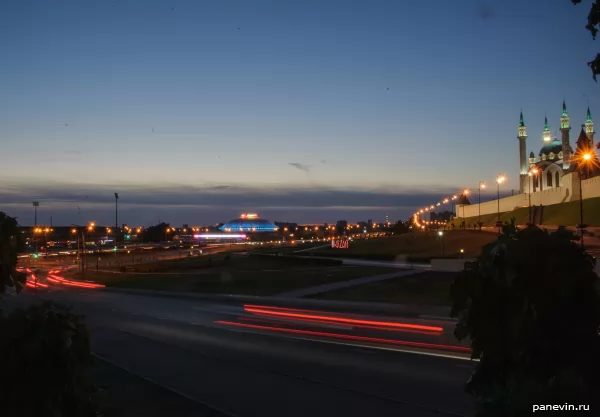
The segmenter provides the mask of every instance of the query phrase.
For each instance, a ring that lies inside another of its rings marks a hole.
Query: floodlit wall
[[[590,179],[584,180],[582,183],[582,188],[583,198],[585,199],[589,198],[600,197],[600,177],[595,177]]]
[[[531,193],[530,197],[528,193],[511,196],[500,199],[500,213],[514,210],[521,207],[528,207],[531,201],[531,205],[550,205],[563,203],[579,199],[579,181],[577,173],[570,173],[561,177],[561,186]],[[600,176],[595,178],[584,180],[582,184],[583,198],[587,198],[600,197]],[[479,215],[479,204],[472,204],[467,206],[457,205],[456,211],[457,217],[474,217]],[[498,200],[481,202],[481,215],[494,214],[498,212]]]
[[[500,205],[500,212],[512,211],[516,208],[527,206],[528,203],[527,194],[518,194],[516,195],[499,199]],[[474,217],[479,215],[479,204],[472,204],[470,205],[457,205],[456,213],[458,217]],[[497,213],[498,211],[498,200],[492,200],[481,203],[481,215]],[[464,213],[462,212],[464,207]]]

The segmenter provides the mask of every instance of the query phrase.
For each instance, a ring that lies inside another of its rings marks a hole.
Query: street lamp
[[[499,229],[499,234],[500,232],[501,223],[500,218],[500,198],[499,196],[500,184],[504,183],[506,179],[502,174],[498,174],[496,178],[497,186],[497,225]]]
[[[580,222],[579,227],[581,235],[581,248],[585,251],[584,242],[584,232],[585,228],[583,220],[582,185],[583,176],[582,175],[582,168],[587,168],[591,160],[591,155],[589,152],[583,154],[580,162],[578,165],[577,169],[579,177],[579,185],[580,197],[579,201],[580,215]]]
[[[486,186],[485,182],[481,181],[479,181],[478,186],[478,224],[480,231],[481,229],[481,206],[480,208],[481,202],[481,189],[485,189],[487,187]]]
[[[438,231],[438,235],[440,239],[441,245],[441,255],[442,257],[444,256],[444,252],[443,235],[443,231]]]
[[[533,223],[533,214],[531,208],[531,182],[532,184],[534,177],[539,173],[538,169],[534,167],[528,172],[529,180],[528,184],[529,192],[529,220],[532,225]],[[534,193],[535,191],[535,185],[534,187]]]
[[[466,229],[465,212],[465,204],[462,205],[463,211],[463,222],[465,226],[465,231]],[[463,192],[463,196],[465,196],[465,200],[467,195],[471,192],[467,189],[466,188]]]
[[[451,199],[452,201],[452,215],[455,215],[454,210],[455,212],[455,209],[454,204],[455,206],[454,200],[458,199],[457,198],[456,194],[455,196],[454,194]]]
[[[117,246],[118,234],[118,200],[119,198],[118,193],[115,192],[114,194],[115,198],[115,243],[114,241],[115,246]]]

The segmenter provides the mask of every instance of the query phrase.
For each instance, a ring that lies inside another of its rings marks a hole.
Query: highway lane
[[[51,299],[73,306],[74,311],[84,314],[91,330],[93,350],[97,354],[129,370],[223,411],[228,415],[249,416],[399,416],[466,415],[472,400],[461,390],[470,372],[471,363],[463,359],[466,353],[436,348],[397,345],[386,340],[446,345],[451,344],[451,323],[429,320],[378,318],[379,322],[444,328],[442,332],[432,333],[362,327],[346,320],[358,320],[357,315],[335,313],[334,320],[319,320],[320,314],[270,308],[267,304],[256,307],[232,303],[123,294],[92,290],[76,290],[50,286],[46,292],[8,297],[11,304],[26,304],[44,299]],[[260,311],[292,313],[292,317],[264,314]],[[360,337],[365,339],[350,339],[332,335]],[[360,316],[370,323],[375,318]],[[221,323],[236,323],[250,326],[227,325]]]

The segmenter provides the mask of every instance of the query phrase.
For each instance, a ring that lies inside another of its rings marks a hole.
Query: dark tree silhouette
[[[600,388],[600,299],[598,293],[598,278],[594,270],[594,259],[573,242],[573,234],[562,228],[553,234],[532,226],[520,230],[513,223],[503,226],[503,233],[498,240],[486,246],[477,261],[468,264],[452,285],[453,317],[459,318],[454,333],[459,340],[470,338],[473,359],[479,359],[474,372],[466,386],[466,391],[476,398],[480,416],[522,416],[531,414],[533,404],[590,404],[591,410],[600,408],[597,393]]]
[[[410,231],[408,227],[410,223],[406,223],[401,221],[397,221],[392,227],[392,231],[397,234],[407,233]]]
[[[44,304],[30,307],[25,310],[17,309],[7,316],[0,314],[0,414],[4,417],[38,416],[97,417],[93,398],[94,388],[88,376],[88,366],[91,361],[89,339],[89,335],[81,317],[73,314],[67,309],[56,304],[48,302]]]
[[[16,272],[18,253],[24,249],[24,244],[21,233],[18,228],[18,224],[17,219],[6,215],[4,212],[0,212],[0,294],[4,292],[7,287],[15,287],[18,293],[21,290],[26,278],[25,274]]]
[[[158,242],[166,240],[166,232],[170,225],[166,223],[162,222],[160,224],[148,227],[144,232],[144,240],[150,242]]]
[[[588,15],[587,22],[585,27],[591,34],[594,41],[598,32],[598,27],[600,24],[600,6],[596,0],[593,1],[590,7],[590,11]],[[600,52],[592,61],[588,62],[588,66],[591,68],[593,75],[594,80],[597,81],[597,75],[600,74]],[[581,0],[571,0],[574,5],[577,5],[583,1]]]

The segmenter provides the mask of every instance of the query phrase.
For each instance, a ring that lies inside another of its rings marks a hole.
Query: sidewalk
[[[346,288],[354,286],[362,285],[415,274],[422,271],[416,270],[410,270],[406,271],[402,271],[359,278],[346,281],[337,282],[310,287],[287,292],[279,294],[275,297],[292,298],[299,298],[322,293]]]

